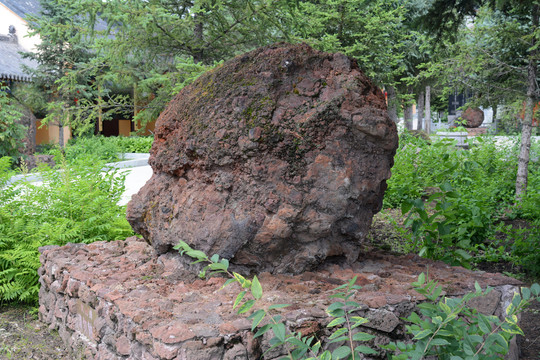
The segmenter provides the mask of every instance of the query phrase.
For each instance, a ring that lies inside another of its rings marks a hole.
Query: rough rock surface
[[[194,83],[181,91],[157,120],[150,162],[155,174],[128,205],[128,218],[133,228],[152,244],[159,254],[167,253],[180,239],[209,254],[219,254],[238,266],[276,273],[298,273],[314,268],[328,258],[345,258],[351,262],[357,259],[362,241],[368,231],[374,213],[379,212],[397,143],[397,131],[394,123],[388,118],[383,94],[359,69],[355,62],[344,55],[319,52],[306,45],[276,44],[237,57],[201,77]]]
[[[40,275],[41,283],[39,317],[53,329],[57,329],[64,342],[77,353],[85,353],[89,359],[126,359],[135,360],[148,359],[203,360],[278,359],[285,355],[284,349],[278,348],[268,352],[270,336],[254,339],[250,329],[251,321],[231,309],[239,290],[236,284],[220,290],[226,279],[220,278],[187,282],[178,276],[180,264],[178,258],[169,253],[158,256],[153,248],[140,238],[132,237],[125,241],[101,242],[42,248]],[[378,358],[387,358],[377,345],[406,339],[402,317],[406,317],[424,298],[413,290],[410,285],[422,271],[440,283],[446,296],[460,296],[474,290],[474,282],[478,281],[482,288],[490,286],[494,289],[486,297],[474,299],[470,304],[485,314],[500,316],[510,303],[514,293],[519,291],[520,281],[497,274],[472,271],[420,258],[414,255],[396,256],[385,253],[364,253],[363,260],[349,265],[328,265],[315,272],[307,272],[301,275],[259,274],[264,294],[255,308],[265,308],[273,304],[291,304],[288,308],[278,309],[288,329],[299,331],[306,335],[316,335],[323,343],[325,348],[339,345],[326,342],[331,330],[325,327],[331,320],[324,310],[335,300],[328,297],[336,292],[332,290],[358,275],[356,284],[363,288],[352,297],[362,305],[356,314],[370,320],[360,329],[377,336],[366,345],[381,352]],[[510,359],[518,359],[515,342],[511,346]]]
[[[479,108],[467,108],[461,115],[461,119],[465,120],[464,126],[468,128],[476,128],[480,126],[483,122],[484,120],[484,112]]]

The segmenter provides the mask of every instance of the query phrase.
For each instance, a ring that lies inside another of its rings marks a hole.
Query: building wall
[[[126,136],[126,137],[130,136],[131,130],[131,124],[132,124],[131,120],[118,120],[119,124],[118,135],[121,136]]]
[[[50,124],[46,126],[41,127],[41,122],[39,119],[36,124],[37,129],[36,136],[36,145],[51,143],[59,143],[59,130],[58,126]],[[64,132],[64,144],[66,144],[68,140],[72,138],[71,130],[65,126],[63,130]]]
[[[35,46],[40,42],[39,36],[27,37],[26,36],[29,30],[26,21],[21,18],[15,13],[5,6],[4,4],[0,3],[0,34],[9,34],[9,26],[12,25],[15,27],[19,45],[23,47],[26,51],[31,51],[35,50]]]

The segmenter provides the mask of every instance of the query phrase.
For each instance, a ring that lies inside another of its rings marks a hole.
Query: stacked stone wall
[[[185,269],[177,254],[157,255],[152,247],[142,240],[133,237],[123,241],[42,248],[40,275],[41,286],[39,316],[52,329],[57,329],[62,339],[75,355],[81,354],[88,359],[230,360],[235,359],[279,359],[286,353],[280,348],[268,352],[270,335],[254,340],[250,320],[232,311],[233,301],[240,290],[235,284],[220,290],[226,279],[222,278],[186,282],[176,276],[179,272],[196,269]],[[474,281],[478,281],[482,287],[493,286],[495,291],[471,304],[487,314],[501,315],[518,289],[519,281],[497,274],[476,272],[432,262],[413,256],[396,256],[380,253],[370,253],[370,260],[343,267],[334,265],[316,272],[308,272],[297,276],[260,274],[264,295],[257,306],[264,307],[279,303],[292,304],[281,312],[288,329],[308,334],[315,334],[324,341],[331,332],[325,327],[331,320],[324,310],[334,301],[329,298],[334,288],[357,276],[357,284],[363,287],[353,298],[362,304],[357,314],[371,320],[360,330],[375,334],[376,338],[368,344],[374,348],[391,340],[406,339],[402,317],[406,317],[423,298],[411,289],[410,285],[420,273],[429,271],[430,276],[441,283],[447,296],[460,296],[474,289]],[[517,349],[514,343],[510,358],[517,359]]]

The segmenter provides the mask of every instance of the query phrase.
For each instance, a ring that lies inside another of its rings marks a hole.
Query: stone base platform
[[[165,359],[188,360],[278,359],[282,354],[282,349],[275,349],[266,353],[270,336],[254,339],[250,331],[251,321],[232,310],[232,304],[239,291],[238,285],[234,284],[220,290],[226,279],[218,278],[188,282],[182,276],[186,270],[178,254],[171,253],[157,256],[151,246],[135,236],[123,241],[94,243],[89,245],[71,244],[61,247],[42,247],[40,275],[41,284],[39,313],[41,320],[49,324],[51,329],[57,329],[64,342],[76,353],[84,353],[88,359]],[[414,256],[396,256],[379,252],[365,254],[365,260],[346,267],[331,265],[318,271],[295,276],[260,274],[259,278],[264,290],[261,305],[292,304],[281,311],[288,328],[307,334],[315,334],[322,339],[329,335],[326,326],[331,319],[324,311],[333,300],[329,298],[333,289],[358,275],[357,285],[364,287],[355,296],[356,301],[364,304],[358,314],[371,320],[363,330],[377,336],[369,345],[375,348],[377,344],[404,338],[404,326],[401,317],[408,316],[422,297],[412,290],[410,285],[421,272],[427,272],[442,285],[447,296],[460,296],[469,291],[474,291],[474,282],[478,281],[483,288],[489,285],[495,289],[484,298],[475,299],[477,307],[484,313],[501,315],[520,285],[517,280],[497,274],[469,271],[462,268],[453,268],[439,262],[433,262]],[[515,345],[510,358],[517,358]]]

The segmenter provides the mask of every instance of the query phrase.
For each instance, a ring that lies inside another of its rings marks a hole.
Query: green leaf
[[[332,354],[332,360],[337,360],[341,359],[346,358],[351,354],[351,349],[347,346],[341,346],[333,351]]]
[[[262,288],[257,276],[254,276],[251,286],[251,291],[255,299],[260,299],[262,296]]]
[[[219,256],[218,254],[214,254],[211,258],[210,260],[215,263],[219,262]]]
[[[239,308],[237,313],[240,314],[246,313],[248,311],[252,308],[255,303],[255,300],[248,300]]]
[[[207,257],[205,253],[201,251],[197,250],[189,250],[184,253],[188,256],[199,260],[203,260],[207,259]]]
[[[472,259],[472,256],[467,252],[461,249],[457,249],[453,252],[456,254],[460,255],[464,260],[468,260]]]
[[[332,353],[331,355],[330,351],[327,350],[323,352],[320,357],[320,360],[332,360]]]
[[[531,294],[531,289],[524,287],[521,288],[522,295],[524,300],[528,300],[530,298]]]
[[[413,203],[411,201],[407,200],[403,202],[401,206],[401,211],[403,215],[408,213],[411,209],[413,205]]]
[[[348,329],[346,328],[341,328],[339,329],[338,329],[333,333],[329,336],[329,339],[334,339],[348,332]]]
[[[233,305],[233,309],[235,309],[239,304],[242,300],[247,292],[245,291],[241,291],[237,296],[235,301]]]
[[[282,323],[276,323],[278,324],[273,324],[272,327],[274,334],[281,342],[282,343],[285,341],[286,329],[284,324]]]
[[[366,354],[377,355],[378,355],[378,352],[366,346],[361,345],[361,346],[356,347],[354,350],[360,353]]]
[[[420,340],[432,334],[432,330],[430,329],[426,329],[424,330],[419,332],[415,335],[413,339],[416,340]]]
[[[337,318],[336,318],[330,322],[327,326],[328,327],[333,327],[339,325],[340,325],[346,322],[345,318],[341,317]]]
[[[350,338],[347,336],[341,336],[336,338],[335,338],[330,341],[329,342],[329,343],[333,343],[346,341]]]
[[[327,311],[328,313],[333,311],[337,309],[341,309],[344,305],[344,303],[342,302],[333,302],[327,309]]]
[[[536,296],[540,296],[540,285],[538,283],[534,283],[530,288],[531,292]]]
[[[256,311],[253,314],[248,317],[248,319],[254,319],[252,320],[252,324],[251,331],[252,331],[257,327],[264,318],[266,314],[266,313],[264,310],[260,309]]]
[[[429,343],[433,346],[443,346],[450,345],[450,344],[447,340],[439,338],[435,338]]]
[[[228,285],[234,282],[236,282],[236,279],[231,279],[233,278],[229,279],[225,282],[221,288],[222,289],[226,287]]]
[[[262,335],[267,332],[267,331],[271,329],[271,324],[267,324],[263,326],[255,333],[254,337],[256,338]]]

